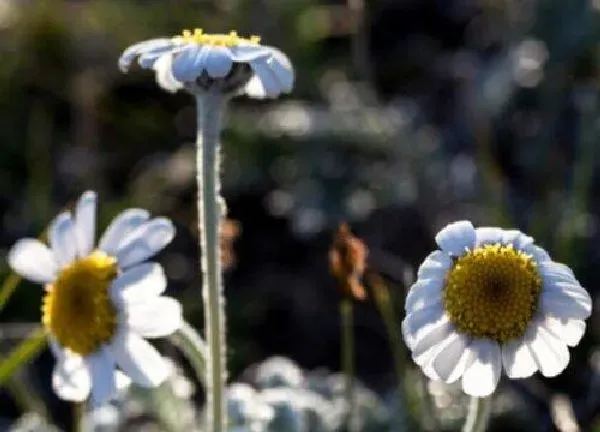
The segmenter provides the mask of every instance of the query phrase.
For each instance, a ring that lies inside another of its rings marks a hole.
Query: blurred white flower
[[[260,388],[289,387],[299,387],[302,385],[304,378],[302,369],[290,359],[283,357],[272,357],[262,362],[257,368],[255,380],[256,385]]]
[[[330,402],[318,394],[307,389],[297,388],[281,388],[271,388],[263,390],[259,395],[261,400],[274,409],[274,417],[270,425],[270,430],[293,432],[301,432],[335,430],[334,428],[327,427],[328,415],[333,406]]]
[[[224,93],[239,93],[258,98],[275,98],[281,94],[291,92],[294,80],[294,70],[288,57],[278,49],[260,44],[260,38],[256,36],[245,38],[238,36],[235,31],[228,34],[205,34],[200,28],[193,31],[185,30],[182,35],[169,38],[160,38],[148,40],[132,45],[124,51],[119,60],[119,68],[125,72],[136,57],[141,67],[155,70],[158,84],[166,90],[173,92],[184,88],[193,93],[215,88]]]
[[[145,261],[162,249],[172,240],[175,230],[170,220],[163,218],[150,219],[147,210],[135,209],[126,210],[114,219],[95,248],[96,193],[88,190],[77,202],[74,213],[64,212],[57,216],[49,228],[50,247],[35,239],[28,238],[18,241],[9,252],[8,260],[13,270],[27,279],[45,285],[42,320],[50,341],[50,346],[57,360],[52,379],[53,389],[62,400],[83,401],[91,394],[93,404],[99,405],[115,397],[119,389],[126,387],[130,378],[141,387],[156,387],[166,379],[168,374],[164,360],[155,348],[143,339],[169,335],[178,329],[182,320],[180,304],[176,300],[162,296],[167,282],[162,268],[159,264]]]
[[[592,307],[591,298],[567,266],[553,261],[545,250],[535,245],[532,238],[516,230],[505,230],[493,227],[474,228],[470,222],[462,221],[448,225],[437,234],[436,241],[440,248],[428,256],[418,270],[418,279],[409,291],[405,305],[406,317],[402,324],[403,335],[415,361],[429,378],[450,383],[462,378],[462,390],[469,395],[484,397],[494,392],[504,368],[509,378],[529,377],[538,370],[546,377],[559,375],[566,367],[569,361],[568,346],[576,346],[585,332],[585,319],[589,317]]]
[[[242,383],[233,383],[227,390],[227,404],[230,426],[236,430],[250,432],[259,432],[266,431],[268,425],[274,417],[274,409],[262,400],[257,392],[249,385]]]

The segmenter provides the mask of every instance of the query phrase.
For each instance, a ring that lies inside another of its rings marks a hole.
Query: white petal
[[[417,364],[422,365],[422,358],[425,353],[446,341],[450,334],[454,331],[447,317],[443,317],[442,319],[427,328],[427,330],[419,333],[414,343],[412,350],[412,355],[414,360]]]
[[[127,304],[144,302],[150,299],[155,298],[162,294],[166,288],[167,282],[162,266],[157,263],[144,263],[126,270],[113,282],[110,288],[110,295],[112,300],[119,308],[123,307]]]
[[[147,210],[140,209],[127,209],[118,215],[111,223],[102,236],[99,243],[99,249],[103,251],[110,256],[115,256],[119,247],[128,234],[146,222],[150,216]]]
[[[292,90],[294,82],[294,70],[290,60],[284,53],[276,48],[271,47],[272,56],[267,61],[267,63],[280,84],[280,91],[283,92],[288,93]]]
[[[231,70],[233,62],[232,61],[232,55],[230,51],[227,47],[214,46],[208,51],[206,61],[206,70],[209,75],[214,78],[224,78]]]
[[[510,244],[513,245],[516,250],[521,250],[527,246],[533,244],[534,239],[518,230],[503,230],[502,243],[506,245]]]
[[[441,305],[437,304],[427,308],[417,310],[408,314],[402,322],[402,330],[403,336],[408,347],[412,349],[415,341],[420,333],[426,331],[428,327],[434,324],[441,319],[444,313]]]
[[[109,352],[106,349],[102,348],[98,351],[85,359],[88,363],[91,375],[91,381],[92,385],[91,394],[92,404],[95,406],[100,406],[114,398],[117,392],[115,362]]]
[[[257,75],[253,75],[246,85],[241,93],[246,95],[252,98],[263,99],[267,97],[267,91],[263,85],[260,79]]]
[[[49,236],[50,244],[54,254],[55,259],[60,269],[69,264],[76,258],[77,252],[77,240],[74,223],[71,214],[68,212],[64,212],[57,216],[52,223],[49,230]]]
[[[547,316],[544,320],[544,325],[547,330],[559,339],[565,342],[569,346],[574,347],[579,343],[585,332],[586,326],[585,322],[580,320],[564,319]]]
[[[537,263],[541,263],[545,261],[551,261],[549,254],[543,249],[534,244],[528,244],[520,249],[527,254],[532,256]]]
[[[475,244],[476,234],[473,225],[468,221],[459,221],[448,225],[441,230],[436,236],[435,239],[440,248],[447,253],[454,256],[461,256],[468,250],[473,249]]]
[[[121,328],[110,347],[112,353],[122,371],[132,379],[137,384],[143,387],[153,388],[158,386],[168,378],[168,368],[164,360],[157,350],[139,336]]]
[[[569,352],[564,342],[558,339],[540,325],[538,325],[532,341],[528,342],[529,348],[537,364],[538,368],[543,375],[547,377],[551,377],[556,376],[562,372],[567,366],[569,361]]]
[[[517,339],[506,342],[502,347],[502,357],[504,369],[508,377],[513,379],[526,378],[532,376],[538,369],[537,364],[531,353],[525,340]]]
[[[183,88],[183,84],[179,81],[174,78],[172,71],[172,53],[167,53],[159,57],[154,64],[153,67],[156,73],[156,79],[159,85],[164,89],[170,92],[175,92]]]
[[[279,81],[270,67],[265,61],[261,59],[250,63],[251,68],[255,72],[255,76],[259,78],[261,86],[264,90],[265,97],[274,98],[280,95],[282,89],[282,85]],[[246,90],[249,96],[248,87],[252,85],[254,86],[257,84],[248,82]]]
[[[434,278],[432,277],[444,278],[451,267],[453,262],[450,256],[444,252],[437,250],[426,257],[418,270],[417,277],[419,279]]]
[[[538,269],[539,273],[542,277],[544,279],[544,283],[566,282],[574,284],[578,283],[572,271],[567,267],[559,263],[551,261],[544,261],[538,265]]]
[[[132,382],[131,378],[119,370],[115,370],[115,377],[117,392],[121,392],[126,390],[131,386]]]
[[[52,377],[52,385],[55,392],[61,399],[72,401],[83,401],[88,397],[91,386],[91,377],[87,366],[82,357],[66,352],[62,358],[58,358],[57,364],[55,366]]]
[[[405,307],[405,311],[409,313],[415,310],[424,308],[442,301],[442,291],[444,280],[442,279],[433,279],[419,279],[416,283],[411,286],[406,299]]]
[[[162,49],[173,46],[173,41],[169,38],[160,38],[156,39],[148,40],[132,45],[125,50],[119,59],[119,69],[124,72],[127,71],[132,61],[139,55],[143,53],[148,53],[154,50]]]
[[[172,74],[175,79],[181,82],[191,82],[201,75],[206,68],[207,58],[211,48],[207,46],[191,44],[183,47],[172,59]]]
[[[272,54],[273,48],[261,45],[249,44],[241,44],[236,46],[230,47],[232,58],[235,62],[242,63],[249,63],[256,60],[261,59],[265,60],[269,58]]]
[[[31,281],[44,284],[52,282],[56,278],[57,266],[53,254],[48,247],[38,240],[29,238],[25,238],[18,241],[11,249],[8,254],[8,262],[11,268],[18,274]]]
[[[47,336],[48,338],[49,346],[53,354],[57,360],[61,360],[64,358],[67,353],[67,351],[61,346],[60,345],[56,339],[52,334],[48,334]]]
[[[77,240],[79,256],[84,257],[90,254],[94,246],[95,237],[96,215],[96,210],[97,196],[95,192],[91,191],[86,191],[80,198],[77,203],[75,211],[75,231]]]
[[[544,315],[551,315],[558,318],[583,320],[588,318],[591,314],[592,306],[591,298],[587,292],[575,291],[575,286],[569,286],[570,290],[564,289],[560,291],[557,289],[544,289],[541,296],[541,310]]]
[[[494,392],[500,379],[502,368],[502,360],[500,347],[496,342],[484,339],[480,339],[472,342],[470,347],[474,354],[474,360],[465,371],[462,377],[462,387],[464,392],[472,396],[483,397],[488,396]]]
[[[447,383],[452,383],[458,380],[473,360],[473,356],[469,346],[470,342],[468,338],[458,333],[455,333],[450,336],[447,344],[438,352],[432,365],[438,377],[443,381]]]
[[[142,262],[148,258],[154,255],[170,243],[175,234],[175,227],[169,219],[163,218],[156,218],[145,223],[129,234],[122,244],[119,248],[116,255],[120,267],[125,268]]]
[[[487,244],[501,244],[503,240],[504,235],[504,231],[502,229],[495,227],[479,227],[475,229],[476,235],[476,247],[478,247]]]
[[[155,69],[156,61],[163,56],[168,55],[172,55],[184,49],[180,46],[165,46],[151,50],[150,50],[140,54],[138,62],[141,67],[145,69]]]
[[[127,325],[130,330],[146,338],[152,338],[168,336],[180,328],[182,321],[182,311],[181,304],[174,299],[166,297],[158,297],[146,302],[131,305],[127,310]]]

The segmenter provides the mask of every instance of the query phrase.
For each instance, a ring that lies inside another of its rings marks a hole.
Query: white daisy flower
[[[585,319],[591,315],[592,302],[589,295],[576,279],[572,271],[565,265],[552,261],[547,252],[535,245],[532,238],[516,230],[505,230],[493,227],[474,228],[469,221],[460,221],[447,226],[436,235],[436,242],[440,248],[429,255],[418,270],[418,278],[409,291],[405,306],[406,316],[402,324],[402,332],[414,360],[429,378],[450,383],[462,378],[462,389],[467,394],[480,397],[488,396],[496,390],[503,368],[509,378],[526,378],[539,371],[546,377],[556,376],[565,369],[569,361],[568,346],[576,346],[585,332]]]
[[[167,378],[168,370],[162,357],[144,338],[154,338],[169,335],[179,328],[182,321],[181,305],[174,299],[162,296],[167,283],[162,267],[156,263],[146,261],[167,245],[174,236],[175,230],[171,221],[165,218],[150,219],[149,212],[141,209],[127,209],[114,219],[94,248],[97,193],[89,191],[83,194],[77,203],[74,212],[63,212],[56,217],[49,228],[49,248],[37,239],[26,238],[17,242],[9,252],[8,261],[13,270],[27,279],[46,286],[42,310],[42,321],[48,335],[51,348],[57,360],[52,379],[53,389],[61,399],[83,402],[91,392],[93,404],[98,405],[114,397],[124,381],[123,373],[140,386],[157,387]]]
[[[245,38],[238,36],[235,31],[228,34],[205,34],[200,28],[193,31],[185,30],[181,35],[170,38],[160,38],[148,40],[132,45],[124,51],[119,60],[119,68],[125,73],[136,57],[141,68],[152,69],[156,72],[156,79],[160,86],[169,91],[174,92],[184,88],[193,93],[214,88],[226,93],[242,93],[255,98],[275,98],[281,94],[291,92],[294,80],[294,70],[287,56],[278,49],[260,44],[260,38],[256,36]]]

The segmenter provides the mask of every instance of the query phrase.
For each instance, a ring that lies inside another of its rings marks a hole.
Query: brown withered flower
[[[358,300],[364,300],[366,297],[366,290],[362,283],[362,279],[366,268],[366,260],[368,252],[367,246],[358,238],[353,235],[349,227],[346,223],[341,223],[336,231],[332,245],[329,252],[330,270],[332,274],[338,282],[343,295]]]
[[[231,269],[237,264],[237,258],[233,247],[235,242],[241,233],[242,229],[240,222],[232,219],[223,219],[220,225],[219,236],[220,258],[223,272]],[[194,221],[190,225],[190,229],[193,235],[197,237],[197,229]]]
[[[237,221],[231,219],[227,219],[222,221],[220,229],[220,254],[222,269],[225,271],[230,269],[235,265],[237,260],[233,246],[234,242],[239,236],[241,232],[241,224]]]

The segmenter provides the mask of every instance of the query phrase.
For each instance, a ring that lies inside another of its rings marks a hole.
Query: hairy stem
[[[226,104],[226,96],[216,92],[208,91],[196,96],[197,104],[197,202],[201,255],[201,264],[203,284],[202,292],[204,305],[206,338],[209,348],[206,383],[207,387],[207,430],[217,432],[226,430],[226,415],[224,394],[227,371],[225,361],[226,357],[224,301],[221,270],[219,236],[221,218],[220,175],[219,171],[221,118]]]
[[[468,414],[464,425],[463,432],[485,432],[489,417],[491,405],[491,397],[484,398],[472,397],[470,403]]]

